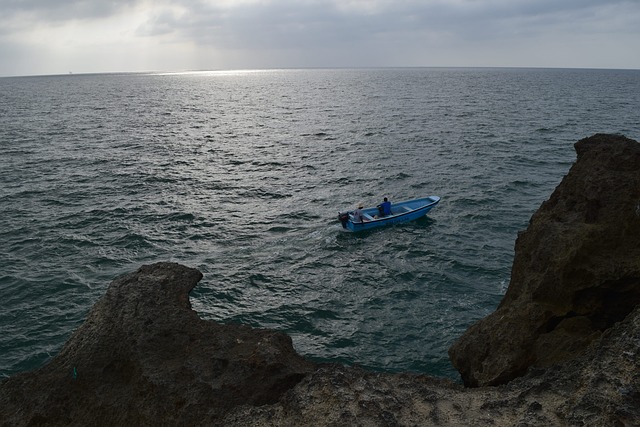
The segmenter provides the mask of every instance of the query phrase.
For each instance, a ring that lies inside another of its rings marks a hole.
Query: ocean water
[[[290,335],[298,352],[317,361],[335,361],[383,371],[407,371],[458,378],[448,359],[447,348],[469,325],[495,310],[508,285],[516,235],[567,172],[575,158],[574,142],[598,132],[617,133],[640,139],[640,71],[531,69],[341,69],[85,75],[0,78],[0,378],[37,368],[54,356],[115,277],[156,261],[175,261],[200,269],[205,277],[191,295],[192,306],[202,318],[280,330]],[[421,220],[361,234],[343,232],[336,218],[338,211],[352,208],[359,202],[374,206],[386,195],[393,201],[430,195],[442,196],[441,204]]]

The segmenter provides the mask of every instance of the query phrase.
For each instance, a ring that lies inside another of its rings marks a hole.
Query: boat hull
[[[392,204],[392,214],[384,217],[379,217],[378,207],[374,207],[363,209],[364,220],[361,222],[354,221],[351,212],[343,214],[341,214],[344,219],[342,223],[344,228],[353,232],[365,231],[394,224],[412,221],[420,218],[424,216],[439,203],[441,197],[435,196],[428,196],[430,197],[405,201]]]

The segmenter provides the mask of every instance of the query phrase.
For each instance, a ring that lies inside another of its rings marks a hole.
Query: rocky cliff
[[[515,257],[508,291],[496,311],[470,328],[448,351],[453,364],[460,372],[465,383],[470,386],[503,384],[522,374],[531,366],[544,367],[573,358],[615,323],[624,319],[640,302],[640,143],[621,136],[597,135],[576,142],[577,160],[555,191],[531,218],[528,229],[519,235],[515,247]]]
[[[209,425],[219,419],[231,408],[241,405],[263,405],[277,402],[283,393],[313,371],[314,364],[305,360],[294,352],[290,337],[274,331],[255,329],[240,325],[223,325],[202,320],[190,307],[188,294],[203,276],[199,271],[178,264],[158,263],[112,281],[106,293],[92,308],[85,322],[71,337],[57,356],[48,364],[35,372],[17,375],[3,382],[0,388],[0,424],[5,425],[108,426],[169,425]]]
[[[640,144],[619,136],[598,135],[576,143],[578,159],[566,178],[532,218],[529,228],[518,237],[511,284],[497,312],[470,328],[451,349],[451,358],[468,385],[479,385],[471,389],[447,380],[418,375],[376,373],[334,364],[317,365],[296,354],[286,334],[236,325],[222,325],[200,319],[190,307],[188,294],[201,278],[199,271],[172,263],[153,264],[115,280],[90,312],[86,320],[49,364],[33,372],[18,374],[0,383],[0,426],[169,425],[274,426],[421,426],[425,425],[524,426],[574,425],[617,426],[640,425],[640,309],[638,305],[640,220]]]

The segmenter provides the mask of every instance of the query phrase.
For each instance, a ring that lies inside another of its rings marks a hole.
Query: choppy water
[[[192,294],[192,306],[204,318],[278,329],[291,335],[297,351],[316,360],[331,360],[389,371],[408,370],[456,378],[447,356],[447,348],[470,324],[494,310],[508,286],[515,236],[564,176],[575,158],[573,142],[597,132],[620,133],[640,139],[640,71],[600,70],[482,69],[378,69],[374,70],[294,70],[168,74],[85,75],[0,78],[0,377],[35,368],[54,356],[113,278],[147,263],[168,259],[199,268],[206,276]],[[432,195],[442,196],[441,204],[422,220],[360,235],[342,232],[336,213],[357,203],[377,204],[384,195],[396,200]]]

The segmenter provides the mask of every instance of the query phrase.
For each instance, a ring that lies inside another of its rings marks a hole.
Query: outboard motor
[[[349,219],[349,213],[347,212],[339,212],[338,217],[338,218],[342,225],[342,227],[346,229],[347,227],[347,223]]]

